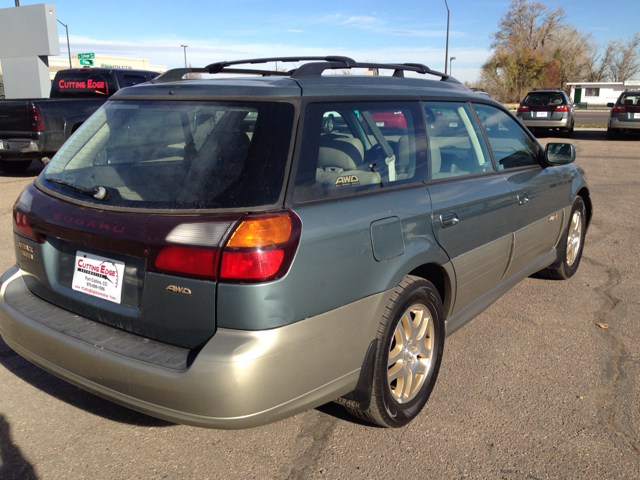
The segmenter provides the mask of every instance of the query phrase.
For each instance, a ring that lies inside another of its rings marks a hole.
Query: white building
[[[571,82],[567,84],[570,88],[570,95],[574,103],[586,103],[587,107],[594,106],[605,106],[611,102],[615,102],[621,93],[627,89],[640,89],[640,80],[630,80],[623,82]]]

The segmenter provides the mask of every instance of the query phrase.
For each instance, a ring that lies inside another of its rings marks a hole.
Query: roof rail
[[[197,73],[216,74],[220,73],[260,75],[265,76],[289,76],[293,78],[305,78],[321,76],[324,71],[334,69],[371,68],[394,70],[393,77],[400,78],[404,77],[404,72],[407,71],[438,76],[444,81],[459,82],[448,75],[432,70],[425,65],[413,63],[395,64],[371,63],[359,63],[349,57],[339,56],[302,56],[298,57],[276,57],[217,62],[210,64],[203,68],[179,68],[170,70],[152,80],[152,83],[162,83],[182,80],[187,73]],[[261,64],[273,62],[294,63],[302,61],[310,62],[288,71],[267,70],[240,68],[231,68],[236,65]]]

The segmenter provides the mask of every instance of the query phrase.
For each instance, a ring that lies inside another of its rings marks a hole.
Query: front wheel
[[[348,411],[358,417],[384,427],[400,427],[408,423],[419,414],[432,392],[438,373],[443,353],[445,332],[443,307],[438,291],[431,283],[418,277],[407,276],[397,287],[385,310],[378,330],[377,343],[371,387],[371,399],[368,409],[346,406]]]
[[[545,277],[554,279],[563,280],[567,279],[573,276],[577,270],[580,262],[584,245],[584,240],[586,229],[586,211],[583,199],[578,196],[574,201],[571,212],[568,226],[558,247],[559,263],[560,265],[556,268],[549,268],[545,269],[540,272]]]

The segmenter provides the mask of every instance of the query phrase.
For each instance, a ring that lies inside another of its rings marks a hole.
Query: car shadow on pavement
[[[34,468],[22,454],[18,446],[14,444],[11,438],[10,425],[4,416],[0,414],[0,479],[7,480],[35,480],[38,478]]]
[[[39,390],[61,401],[90,413],[115,422],[144,427],[164,427],[176,425],[172,423],[158,419],[122,406],[85,391],[60,379],[31,363],[16,353],[0,337],[0,365],[22,380]],[[0,479],[5,479],[0,473]]]
[[[32,160],[32,161],[29,167],[26,171],[17,173],[8,173],[0,170],[0,176],[5,177],[24,178],[35,177],[39,175],[44,168],[44,164],[37,160]]]
[[[360,419],[350,414],[345,408],[338,404],[334,402],[330,402],[315,408],[315,410],[340,420],[349,422],[358,425],[362,425],[367,427],[376,428],[383,428],[368,422]]]

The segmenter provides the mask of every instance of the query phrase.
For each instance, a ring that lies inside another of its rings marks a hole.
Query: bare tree
[[[3,77],[0,73],[0,99],[4,99],[5,98],[4,89]]]
[[[586,46],[587,56],[586,70],[584,80],[588,82],[604,82],[607,78],[607,69],[613,54],[613,49],[611,43],[602,51],[599,45],[597,45],[594,41],[590,41]]]
[[[640,31],[631,37],[625,40],[623,39],[613,40],[608,44],[607,49],[612,49],[612,54],[610,59],[607,64],[607,71],[609,79],[615,82],[623,82],[630,79],[640,71]]]

